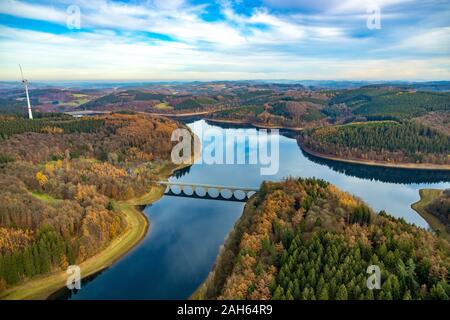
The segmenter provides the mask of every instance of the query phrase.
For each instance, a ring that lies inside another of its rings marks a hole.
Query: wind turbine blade
[[[24,78],[22,68],[20,64],[19,65],[19,66],[21,73],[22,80],[24,80]]]

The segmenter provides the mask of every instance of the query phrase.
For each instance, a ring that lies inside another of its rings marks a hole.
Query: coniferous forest
[[[207,299],[261,299],[314,300],[381,299],[385,300],[400,299],[450,299],[449,275],[450,265],[450,253],[448,243],[429,232],[407,223],[401,219],[396,219],[384,212],[375,213],[360,200],[338,189],[325,181],[313,179],[295,179],[291,178],[281,183],[263,183],[257,196],[247,203],[244,213],[227,239],[214,268],[203,286],[193,297]],[[372,265],[380,267],[381,275],[380,289],[369,289],[367,285],[367,268]]]
[[[429,127],[412,122],[404,121],[399,123],[392,121],[384,121],[382,122],[362,123],[314,129],[308,130],[302,133],[298,140],[301,146],[316,152],[348,159],[373,160],[406,163],[450,164],[450,136]]]

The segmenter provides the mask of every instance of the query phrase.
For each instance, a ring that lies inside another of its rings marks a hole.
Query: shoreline
[[[219,124],[226,124],[245,125],[250,126],[261,129],[273,129],[286,130],[299,132],[303,130],[305,128],[299,127],[295,127],[275,126],[265,125],[256,123],[248,122],[240,120],[217,119],[212,118],[202,118],[206,121]]]
[[[427,164],[405,163],[393,163],[371,160],[366,160],[346,159],[340,158],[336,156],[324,154],[324,153],[314,151],[310,149],[305,147],[298,141],[299,148],[304,152],[308,154],[320,158],[340,162],[370,166],[376,167],[389,168],[405,169],[414,170],[425,170],[446,171],[450,171],[450,165]]]
[[[126,201],[117,201],[117,206],[125,215],[128,225],[125,231],[100,251],[80,264],[82,280],[106,269],[131,252],[146,237],[150,224],[149,220],[142,210],[142,206],[151,204],[159,200],[164,195],[164,188],[159,186],[151,186],[150,191],[143,195]],[[0,295],[0,300],[45,300],[66,286],[67,275],[65,270],[63,270],[41,275],[39,275],[8,289]],[[166,180],[176,171],[192,165],[193,164],[184,164],[175,167],[163,168],[159,179]]]
[[[137,113],[143,113],[154,116],[163,116],[171,118],[178,118],[189,117],[200,116],[210,114],[215,112],[217,111],[202,111],[186,113],[158,113],[146,112],[142,111]]]
[[[374,160],[346,159],[335,156],[317,152],[305,147],[299,142],[298,144],[301,150],[308,154],[320,158],[340,162],[370,166],[374,167],[391,168],[401,169],[420,170],[445,171],[450,171],[450,165],[429,164],[405,163],[392,163]],[[240,120],[212,119],[210,118],[203,118],[204,120],[212,123],[223,124],[245,125],[257,128],[286,130],[296,132],[304,131],[304,128],[298,127],[269,126],[262,125],[257,123],[253,123]]]
[[[106,269],[126,255],[145,237],[149,227],[149,221],[142,211],[139,210],[137,205],[132,205],[128,203],[118,203],[117,205],[124,214],[128,224],[126,230],[106,247],[93,256],[79,264],[81,271],[82,279],[83,279]],[[65,271],[58,271],[51,273],[37,276],[11,288],[6,290],[0,298],[2,300],[46,300],[50,296],[66,286],[67,275]]]

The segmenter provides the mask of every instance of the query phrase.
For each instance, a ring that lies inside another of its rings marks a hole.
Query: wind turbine
[[[20,69],[22,78],[22,83],[24,84],[26,95],[27,100],[28,110],[29,119],[32,120],[33,118],[31,107],[28,90],[28,80],[24,79],[22,68],[20,64],[19,65]]]

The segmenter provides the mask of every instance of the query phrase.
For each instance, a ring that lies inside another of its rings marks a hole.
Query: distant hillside
[[[417,117],[432,111],[450,111],[450,93],[443,93],[407,90],[403,90],[396,88],[389,88],[382,86],[369,86],[358,89],[347,90],[338,92],[328,103],[330,106],[334,105],[345,104],[355,115],[368,116],[387,116],[396,117],[400,119],[407,118]]]
[[[106,89],[70,89],[63,87],[34,88],[30,91],[33,109],[45,112],[60,112],[81,110],[120,111],[127,111],[171,114],[175,113],[216,112],[211,117],[227,120],[254,122],[265,126],[314,127],[355,122],[386,120],[399,120],[415,118],[420,122],[445,131],[447,122],[440,114],[450,114],[450,94],[446,88],[450,87],[450,82],[444,81],[412,83],[406,82],[381,82],[377,83],[360,81],[305,81],[305,86],[295,81],[268,82],[264,81],[215,81],[213,82],[162,83],[109,84],[117,86]],[[0,104],[0,113],[11,113],[19,107],[24,108],[24,95],[21,89],[3,89]],[[432,112],[436,117],[427,116]]]
[[[25,101],[20,101],[9,99],[0,98],[0,115],[14,115],[25,116],[27,113],[27,106]]]
[[[218,102],[214,96],[197,95],[193,95],[185,93],[175,94],[167,92],[132,90],[125,90],[111,93],[86,103],[79,106],[79,109],[86,110],[99,110],[120,111],[124,110],[154,112],[171,112],[181,110],[196,111],[216,105]]]

